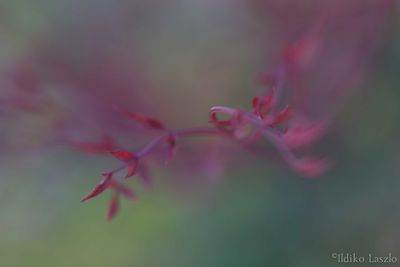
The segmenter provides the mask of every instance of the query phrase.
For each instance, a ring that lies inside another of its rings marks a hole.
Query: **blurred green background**
[[[138,266],[142,267],[235,266],[338,266],[331,253],[354,253],[367,257],[369,253],[380,256],[390,253],[400,259],[400,141],[400,96],[398,74],[400,64],[399,5],[388,26],[388,33],[371,66],[372,70],[363,82],[361,90],[345,103],[335,118],[325,143],[334,165],[330,172],[317,180],[308,180],[259,160],[250,160],[241,165],[231,166],[213,182],[176,189],[164,167],[157,169],[154,190],[139,190],[139,201],[134,204],[123,201],[121,212],[111,224],[105,220],[106,194],[84,204],[78,202],[97,181],[98,173],[112,166],[113,161],[80,154],[63,146],[48,146],[40,148],[52,131],[51,124],[61,111],[44,110],[35,115],[28,112],[15,112],[12,117],[0,116],[1,144],[0,165],[0,266],[57,266]],[[123,58],[135,58],[152,83],[151,100],[143,100],[151,111],[155,109],[178,125],[205,121],[207,109],[216,104],[245,106],[255,92],[253,78],[266,63],[262,56],[268,48],[260,34],[273,31],[261,25],[266,22],[240,1],[70,1],[0,1],[0,64],[2,70],[32,51],[37,44],[47,40],[54,41],[77,68],[85,64],[85,51],[90,51],[92,41],[114,55],[121,52]],[[76,103],[63,102],[61,89],[47,92],[56,104],[72,105]],[[170,106],[183,101],[191,107],[191,114],[184,113]],[[9,92],[3,87],[0,91],[4,96]],[[94,36],[101,36],[100,40],[90,40]],[[51,88],[53,81],[45,86]]]

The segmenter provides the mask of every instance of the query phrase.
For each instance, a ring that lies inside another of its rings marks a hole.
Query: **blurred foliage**
[[[87,157],[58,146],[44,151],[29,151],[23,155],[9,151],[0,155],[0,266],[60,267],[67,266],[144,266],[148,267],[245,266],[338,266],[331,257],[332,253],[355,253],[366,256],[370,253],[385,256],[390,252],[400,258],[399,202],[400,190],[400,145],[398,137],[400,132],[400,114],[398,73],[400,58],[399,22],[396,15],[391,24],[387,42],[377,56],[367,80],[363,83],[364,91],[348,100],[336,117],[325,145],[335,162],[331,172],[317,180],[302,179],[282,169],[274,168],[260,160],[249,166],[237,166],[229,168],[221,182],[201,189],[189,188],[182,196],[169,182],[169,177],[160,168],[153,191],[139,191],[139,201],[134,204],[123,202],[123,212],[110,224],[104,218],[105,195],[83,205],[78,202],[96,180],[98,171],[109,162],[100,158]],[[171,5],[157,1],[82,1],[0,1],[0,58],[2,67],[13,61],[42,34],[62,29],[70,24],[84,23],[87,15],[117,21],[122,7],[128,8],[124,17],[125,33],[129,32],[131,23],[141,25],[133,28],[139,38],[137,45],[138,57],[156,85],[153,93],[161,111],[169,107],[168,113],[171,118],[179,117],[176,122],[202,119],[208,107],[213,104],[242,103],[253,94],[251,78],[262,63],[256,50],[260,48],[258,19],[240,12],[240,8],[225,1],[213,4],[209,1],[171,1]],[[8,142],[21,142],[13,137],[25,130],[22,141],[29,143],[36,139],[30,131],[31,127],[38,127],[43,131],[49,130],[42,123],[34,121],[24,127],[11,129],[8,123],[1,126],[2,136],[8,137]],[[171,109],[170,105],[188,98],[193,112],[190,116]]]

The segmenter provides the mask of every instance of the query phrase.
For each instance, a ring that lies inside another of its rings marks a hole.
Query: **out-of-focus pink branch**
[[[215,106],[210,109],[208,118],[212,126],[177,129],[170,129],[162,122],[156,118],[147,116],[117,107],[115,110],[140,125],[156,132],[157,136],[141,148],[137,150],[125,149],[112,149],[108,152],[123,163],[118,167],[103,174],[104,178],[100,182],[82,201],[88,200],[99,195],[107,189],[113,190],[114,194],[110,201],[108,215],[109,220],[116,214],[116,199],[120,194],[121,188],[125,188],[122,184],[122,180],[115,177],[117,173],[126,170],[125,179],[137,175],[147,185],[151,182],[147,163],[150,155],[158,152],[160,148],[165,147],[167,162],[174,155],[179,139],[193,137],[211,135],[234,141],[245,147],[250,146],[263,137],[269,141],[289,167],[294,171],[306,177],[313,177],[321,175],[327,168],[326,162],[320,159],[304,158],[297,157],[295,150],[296,145],[301,146],[314,142],[320,135],[315,134],[311,131],[307,131],[309,125],[302,125],[302,130],[292,131],[290,122],[297,119],[287,104],[282,108],[284,82],[286,69],[281,64],[262,94],[253,98],[252,107],[248,112],[240,109],[221,106]],[[300,138],[293,138],[298,134],[302,134]],[[98,147],[91,143],[91,147]],[[81,147],[88,147],[82,144]],[[220,118],[221,114],[225,118]]]

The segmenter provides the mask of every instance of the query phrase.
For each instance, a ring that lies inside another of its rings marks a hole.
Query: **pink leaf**
[[[116,180],[112,180],[110,183],[110,187],[114,189],[115,191],[116,192],[121,194],[125,197],[129,199],[134,200],[136,199],[136,197],[133,191],[129,188],[125,186],[121,183]]]
[[[84,202],[88,200],[97,196],[103,192],[109,187],[112,176],[113,175],[109,174],[107,176],[100,181],[88,195],[81,200],[81,202]]]
[[[110,136],[104,136],[102,140],[99,142],[72,142],[72,145],[76,148],[82,151],[87,153],[98,154],[102,154],[109,153],[115,146],[115,144],[113,140]]]
[[[316,23],[313,29],[298,40],[290,45],[286,47],[283,53],[283,56],[286,61],[304,68],[310,66],[315,60],[320,51],[321,39],[320,35],[324,27],[322,21],[317,23]]]
[[[316,123],[310,126],[296,126],[285,132],[283,136],[283,140],[289,147],[293,148],[297,148],[306,147],[317,141],[322,136],[325,131],[326,127],[326,123]]]
[[[274,126],[283,122],[290,118],[290,114],[289,107],[287,106],[281,111],[280,111],[270,123],[268,123],[270,126]]]
[[[127,187],[120,185],[115,189],[125,197],[131,200],[135,200],[136,198],[136,196],[133,190]]]
[[[113,195],[111,199],[109,200],[107,214],[107,220],[110,221],[114,218],[118,211],[119,207],[119,199],[117,194]]]
[[[129,118],[142,125],[148,128],[157,129],[163,129],[165,128],[162,122],[157,119],[152,117],[148,117],[143,115],[142,114],[133,112],[123,109],[119,107],[115,107],[115,109],[123,114]]]
[[[272,89],[268,91],[268,92],[263,98],[257,97],[253,98],[252,102],[253,112],[257,115],[261,117],[262,117],[268,113],[271,109],[273,105],[274,91],[274,89]]]
[[[253,97],[252,102],[252,108],[255,110],[258,106],[259,101],[259,97],[255,96],[257,97]]]
[[[300,159],[295,162],[294,161],[293,167],[295,171],[305,176],[310,178],[317,177],[325,173],[329,167],[329,165],[327,161],[323,159],[303,158],[305,159]]]
[[[118,150],[116,151],[112,151],[111,154],[116,158],[122,161],[129,161],[135,159],[135,155],[132,153],[126,150]]]
[[[138,166],[137,162],[134,162],[134,163],[128,166],[128,170],[126,175],[125,178],[126,179],[131,177],[135,175],[136,174],[137,166]]]

